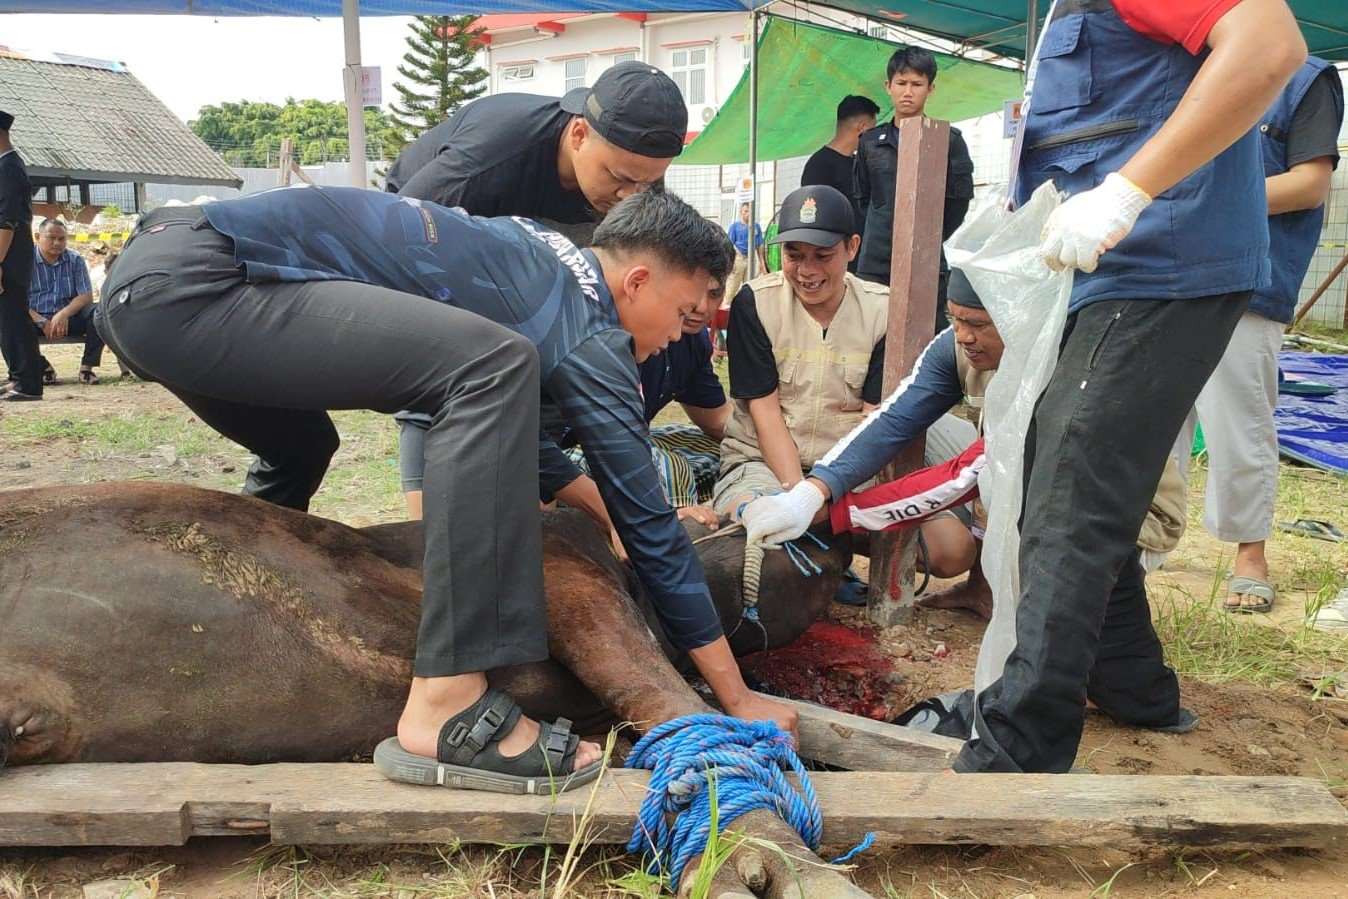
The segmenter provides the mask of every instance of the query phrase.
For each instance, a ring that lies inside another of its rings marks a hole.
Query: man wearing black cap
[[[821,455],[807,477],[788,492],[753,502],[741,513],[750,541],[774,544],[795,538],[827,513],[835,533],[882,530],[922,523],[923,536],[932,548],[931,530],[940,527],[940,549],[932,552],[935,571],[936,552],[947,553],[940,565],[970,571],[969,581],[960,588],[929,598],[927,606],[969,608],[988,618],[991,612],[991,592],[975,560],[986,519],[980,503],[973,502],[967,526],[944,512],[976,497],[978,474],[984,464],[981,439],[945,465],[857,493],[849,492],[870,479],[909,443],[962,401],[981,409],[986,390],[1002,359],[1004,344],[980,297],[961,271],[953,269],[949,283],[948,314],[949,325],[924,349],[911,374],[880,404],[879,411]],[[1165,665],[1161,647],[1152,629],[1140,550],[1167,552],[1177,544],[1184,525],[1183,485],[1172,465],[1163,476],[1138,539],[1138,551],[1120,573],[1119,584],[1110,601],[1088,694],[1100,709],[1120,722],[1165,730],[1189,730],[1197,720],[1179,705],[1178,683],[1172,670]]]
[[[589,88],[575,88],[560,99],[520,93],[499,94],[473,101],[405,148],[386,174],[386,190],[481,216],[519,216],[543,221],[579,246],[588,246],[596,222],[622,199],[659,183],[671,162],[682,150],[687,128],[687,108],[676,84],[663,71],[633,60],[612,66]],[[610,524],[596,485],[588,476],[580,477],[557,497],[567,504],[583,510],[607,530]],[[417,452],[431,419],[412,413],[398,413],[403,452]],[[403,457],[402,468],[414,484],[422,460]],[[421,491],[408,491],[409,514],[420,518]]]
[[[593,223],[623,198],[660,182],[671,161],[684,147],[688,111],[676,84],[663,71],[633,60],[607,69],[591,88],[577,88],[558,98],[516,93],[499,94],[473,101],[405,148],[386,174],[387,190],[485,216],[518,215],[566,225]]]
[[[25,401],[42,399],[42,367],[36,334],[31,325],[27,295],[33,262],[31,187],[23,162],[10,140],[9,130],[14,120],[13,114],[0,110],[0,350],[9,370],[9,382],[0,389],[0,401]]]

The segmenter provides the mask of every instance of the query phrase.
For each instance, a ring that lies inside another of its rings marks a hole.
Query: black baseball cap
[[[14,115],[4,111],[0,111],[0,130],[8,131],[14,122]]]
[[[601,137],[622,149],[650,158],[674,158],[682,152],[687,131],[688,119],[687,108],[678,87],[670,77],[656,67],[637,61],[627,61],[613,66],[603,72],[592,87],[574,89],[562,97],[560,106],[567,112],[582,116]]]
[[[852,204],[841,192],[831,186],[821,185],[809,185],[791,192],[782,203],[779,220],[779,233],[768,243],[802,242],[823,247],[831,247],[856,233]]]
[[[947,301],[965,307],[980,310],[986,310],[983,302],[962,270],[952,267],[947,287]]]

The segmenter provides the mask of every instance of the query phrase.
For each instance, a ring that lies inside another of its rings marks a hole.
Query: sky
[[[0,45],[19,50],[62,52],[121,62],[183,121],[192,120],[203,105],[243,99],[281,103],[287,98],[341,100],[344,56],[341,20],[285,17],[251,18],[188,16],[78,15],[9,15],[0,15]],[[361,20],[362,63],[381,66],[384,106],[395,98],[396,67],[405,51],[408,17],[366,17]]]

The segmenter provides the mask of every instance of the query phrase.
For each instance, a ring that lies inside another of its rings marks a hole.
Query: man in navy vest
[[[1210,467],[1205,489],[1205,527],[1217,539],[1238,544],[1225,605],[1226,611],[1252,613],[1270,611],[1276,595],[1265,555],[1265,542],[1271,530],[1278,479],[1278,446],[1273,414],[1278,392],[1278,355],[1285,326],[1292,320],[1299,291],[1319,239],[1334,170],[1339,158],[1337,142],[1344,115],[1344,96],[1339,74],[1327,61],[1313,57],[1307,60],[1258,125],[1268,201],[1272,284],[1257,290],[1246,313],[1241,318],[1221,361],[1203,389],[1175,447],[1185,474],[1196,423],[1202,424]]]
[[[1129,682],[1101,684],[1091,675],[1098,656],[1152,658],[1160,653],[1144,590],[1125,591],[1140,565],[1136,540],[1176,436],[1256,290],[1269,282],[1267,211],[1254,125],[1306,58],[1305,43],[1284,0],[1056,0],[1042,37],[1018,169],[1018,203],[1050,179],[1068,197],[1046,224],[1041,252],[1049,267],[1077,269],[1058,365],[1038,402],[1027,437],[1016,639],[1001,676],[979,695],[974,711],[976,733],[953,763],[956,771],[1066,772],[1072,767],[1080,739],[1088,692],[1099,706],[1133,706],[1135,726],[1183,729],[1177,679],[1162,665]],[[809,477],[763,509],[749,534],[803,530],[832,491],[825,482]],[[1115,627],[1101,635],[1107,608]]]

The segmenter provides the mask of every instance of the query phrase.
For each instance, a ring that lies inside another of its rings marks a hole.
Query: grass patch
[[[42,443],[50,441],[69,440],[80,444],[82,450],[101,455],[146,452],[165,444],[173,445],[179,458],[195,456],[227,447],[229,443],[197,421],[186,416],[160,413],[111,415],[98,418],[55,416],[7,416],[0,420],[0,437],[18,443]]]
[[[1157,588],[1152,598],[1156,630],[1166,650],[1166,660],[1180,674],[1213,683],[1243,681],[1262,686],[1289,685],[1305,682],[1331,687],[1348,672],[1348,643],[1338,636],[1317,631],[1304,624],[1290,628],[1270,627],[1255,623],[1244,616],[1227,613],[1220,609],[1222,581],[1216,577],[1207,599],[1195,598],[1179,588],[1164,586]]]

